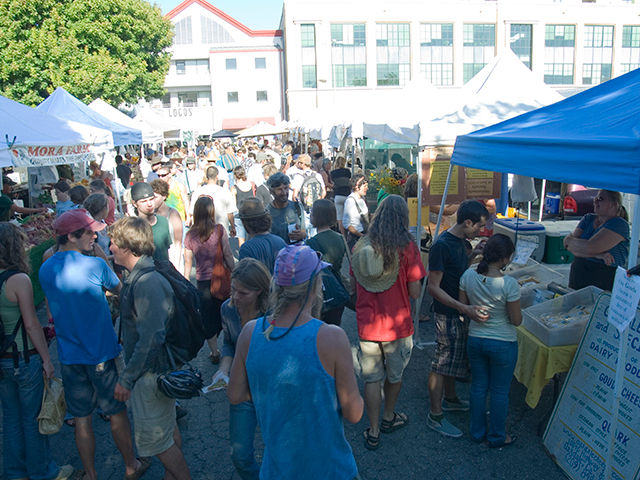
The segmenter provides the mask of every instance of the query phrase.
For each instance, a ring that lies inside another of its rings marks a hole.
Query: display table
[[[572,345],[552,347],[548,347],[522,326],[516,327],[518,347],[518,359],[514,374],[517,380],[527,388],[526,402],[531,408],[535,408],[540,398],[542,390],[555,374],[562,372],[567,372],[570,368],[578,345]]]

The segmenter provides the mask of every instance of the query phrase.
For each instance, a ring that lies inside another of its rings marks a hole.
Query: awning
[[[222,129],[227,130],[239,130],[247,128],[257,124],[261,122],[267,123],[272,125],[276,125],[275,117],[250,117],[248,118],[238,118],[224,119],[222,125]]]

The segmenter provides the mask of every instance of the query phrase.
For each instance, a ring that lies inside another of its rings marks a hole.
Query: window
[[[208,58],[203,60],[195,60],[196,73],[199,74],[208,74],[210,73],[209,68],[209,62]]]
[[[495,55],[495,24],[463,24],[463,81],[465,84],[479,72]]]
[[[621,69],[621,73],[627,73],[632,70],[640,68],[640,26],[623,26],[622,48]]]
[[[257,101],[260,102],[264,102],[268,101],[267,91],[257,91],[256,93]]]
[[[434,85],[453,85],[453,24],[426,24],[420,24],[420,43],[421,73],[425,79]]]
[[[255,58],[255,69],[266,69],[266,58]]]
[[[175,62],[176,70],[176,74],[181,75],[186,74],[186,66],[185,61],[177,61]]]
[[[526,66],[531,70],[532,62],[532,25],[528,24],[511,24],[510,43],[511,49]]]
[[[410,28],[409,24],[376,24],[377,86],[384,86],[398,85],[403,86],[411,79],[410,74]]]
[[[574,84],[574,78],[575,33],[575,25],[545,25],[545,57],[544,80],[546,84]]]
[[[192,34],[191,17],[189,16],[178,22],[174,26],[174,45],[181,45],[192,44]]]
[[[613,40],[614,26],[603,26],[585,25],[585,32],[584,56],[583,65],[583,85],[595,85],[611,79],[612,75]]]
[[[161,97],[162,106],[165,107],[170,107],[171,105],[171,95],[172,94],[168,93]]]
[[[226,59],[226,70],[233,70],[237,69],[236,60],[235,58],[231,59]]]
[[[203,44],[220,43],[234,43],[233,39],[226,29],[225,29],[213,20],[203,16],[201,18],[201,26],[202,42]]]
[[[228,103],[236,103],[239,101],[238,96],[238,92],[229,92],[227,93],[228,99]]]
[[[331,24],[331,42],[333,86],[336,88],[344,87],[367,86],[366,69],[366,35],[365,24]]]
[[[315,24],[302,24],[301,27],[302,65],[302,72],[303,88],[317,88],[316,65],[315,36]]]
[[[190,91],[188,92],[178,92],[177,94],[179,105],[183,107],[206,106],[211,106],[211,91]],[[164,104],[164,98],[163,101]]]

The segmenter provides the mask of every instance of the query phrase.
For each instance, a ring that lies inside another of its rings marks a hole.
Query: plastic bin
[[[518,240],[526,241],[534,243],[538,245],[531,256],[536,262],[541,262],[544,255],[545,245],[545,229],[543,225],[539,223],[523,219],[513,218],[503,218],[495,220],[494,225],[493,233],[503,234],[509,236],[516,244],[516,230]]]
[[[560,264],[571,263],[574,258],[573,254],[564,248],[563,241],[566,236],[572,233],[579,224],[579,220],[569,220],[567,221],[543,221],[542,223],[545,228],[546,237],[545,244],[545,251],[543,261],[550,264]]]
[[[546,289],[547,285],[552,282],[561,280],[564,277],[559,273],[543,265],[538,264],[533,266],[523,268],[507,273],[508,276],[511,276],[519,280],[526,276],[531,276],[536,278],[540,283],[530,283],[521,287],[521,306],[523,309],[532,306],[534,303],[536,291],[538,289]]]
[[[535,305],[523,310],[523,323],[526,329],[540,340],[544,344],[551,347],[555,346],[572,345],[579,343],[581,339],[589,319],[585,318],[582,322],[567,326],[550,329],[539,319],[539,316],[545,314],[555,314],[567,312],[577,305],[593,306],[602,290],[594,286],[590,286],[582,289],[537,305]]]

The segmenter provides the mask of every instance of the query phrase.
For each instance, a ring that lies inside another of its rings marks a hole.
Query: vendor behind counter
[[[13,186],[17,184],[7,176],[2,176],[2,191],[0,195],[0,221],[8,221],[13,219],[15,213],[23,214],[44,213],[48,210],[45,208],[29,208],[21,207],[15,204],[10,196]]]
[[[565,248],[574,254],[575,258],[571,266],[569,281],[569,287],[577,290],[592,285],[610,291],[612,290],[617,266],[626,267],[630,245],[629,239],[630,235],[627,211],[622,205],[622,196],[619,192],[600,190],[594,200],[594,212],[584,216],[573,233],[564,239]]]

